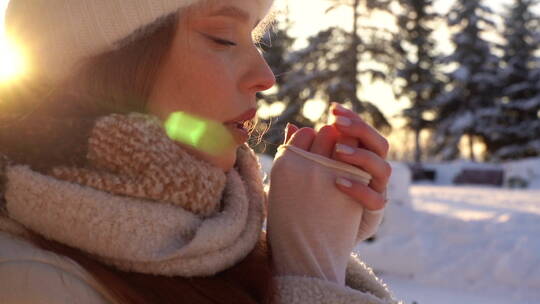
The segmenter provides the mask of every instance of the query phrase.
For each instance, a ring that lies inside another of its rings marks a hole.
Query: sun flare
[[[11,80],[15,79],[19,77],[24,73],[25,67],[23,57],[19,49],[4,36],[0,35],[0,82],[7,82]]]
[[[23,54],[20,49],[21,48],[16,47],[12,40],[8,39],[4,29],[4,25],[5,11],[9,1],[7,0],[0,0],[0,85],[7,82],[15,80],[24,74],[26,69]]]

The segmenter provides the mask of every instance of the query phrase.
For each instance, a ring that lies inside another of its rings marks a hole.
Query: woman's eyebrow
[[[230,17],[239,21],[243,23],[248,23],[250,19],[250,17],[249,13],[244,10],[234,6],[225,6],[211,13],[210,12],[210,16],[223,16]],[[259,20],[255,23],[254,27],[256,27],[260,20]]]

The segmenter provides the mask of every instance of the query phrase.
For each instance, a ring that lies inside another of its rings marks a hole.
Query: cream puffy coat
[[[66,304],[82,303],[89,304],[111,304],[115,302],[106,289],[102,286],[78,264],[69,258],[50,252],[42,250],[25,241],[6,232],[0,232],[0,289],[0,303],[10,304],[15,303],[51,304],[49,303]],[[293,304],[298,303],[347,303],[370,304],[394,303],[385,287],[365,265],[357,257],[351,257],[351,262],[348,269],[347,281],[348,287],[344,287],[322,280],[304,277],[283,277],[277,278],[280,302]]]
[[[73,260],[38,248],[23,239],[28,229],[46,237],[90,253],[102,262],[122,270],[161,275],[198,276],[210,276],[237,264],[252,250],[260,235],[264,214],[265,199],[257,157],[247,145],[239,148],[236,167],[226,174],[193,158],[163,136],[159,123],[141,115],[122,116],[114,115],[97,122],[90,139],[89,158],[93,169],[69,168],[57,168],[47,175],[36,172],[25,166],[11,165],[6,168],[5,206],[0,206],[0,303],[115,303],[105,288]],[[396,303],[383,283],[355,256],[351,256],[347,269],[345,286],[314,278],[295,276],[276,277],[277,291],[275,303],[340,303],[383,304]],[[153,151],[157,145],[161,151]],[[147,139],[154,141],[149,146]]]

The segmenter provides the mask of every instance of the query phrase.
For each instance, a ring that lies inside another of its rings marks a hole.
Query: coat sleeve
[[[0,303],[10,304],[43,303],[56,303],[60,304],[77,303],[100,304],[110,303],[97,288],[90,283],[88,274],[74,262],[58,255],[34,247],[24,241],[6,238],[5,234],[0,233]]]
[[[385,285],[380,279],[376,277],[372,270],[359,260],[357,256],[352,255],[347,268],[346,286],[315,278],[296,276],[281,276],[275,277],[276,291],[273,301],[276,304],[331,304],[398,304],[403,303],[394,299],[392,295]]]

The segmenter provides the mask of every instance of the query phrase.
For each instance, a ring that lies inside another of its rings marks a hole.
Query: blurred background
[[[318,128],[327,122],[329,102],[336,101],[355,111],[390,140],[393,175],[389,186],[390,200],[381,229],[375,237],[355,249],[406,303],[431,304],[462,303],[472,304],[495,303],[531,304],[540,302],[540,100],[540,0],[277,0],[277,20],[260,45],[277,78],[276,87],[259,95],[259,131],[264,134],[261,139],[253,138],[252,145],[260,155],[264,171],[269,173],[277,146],[282,142],[286,123]],[[0,87],[16,80],[26,68],[20,51],[0,33]],[[8,1],[0,0],[0,19]]]
[[[392,140],[392,158],[401,161],[447,160],[465,158],[475,161],[510,159],[538,156],[540,152],[539,93],[540,74],[538,1],[516,1],[511,0],[483,1],[314,0],[310,1],[278,1],[281,12],[274,32],[270,33],[263,46],[267,58],[278,77],[278,84],[272,94],[266,94],[262,106],[261,116],[271,122],[277,131],[287,121],[293,121],[299,125],[314,126],[325,122],[329,101],[338,101],[354,109]],[[273,143],[279,134],[271,132],[266,138]]]

